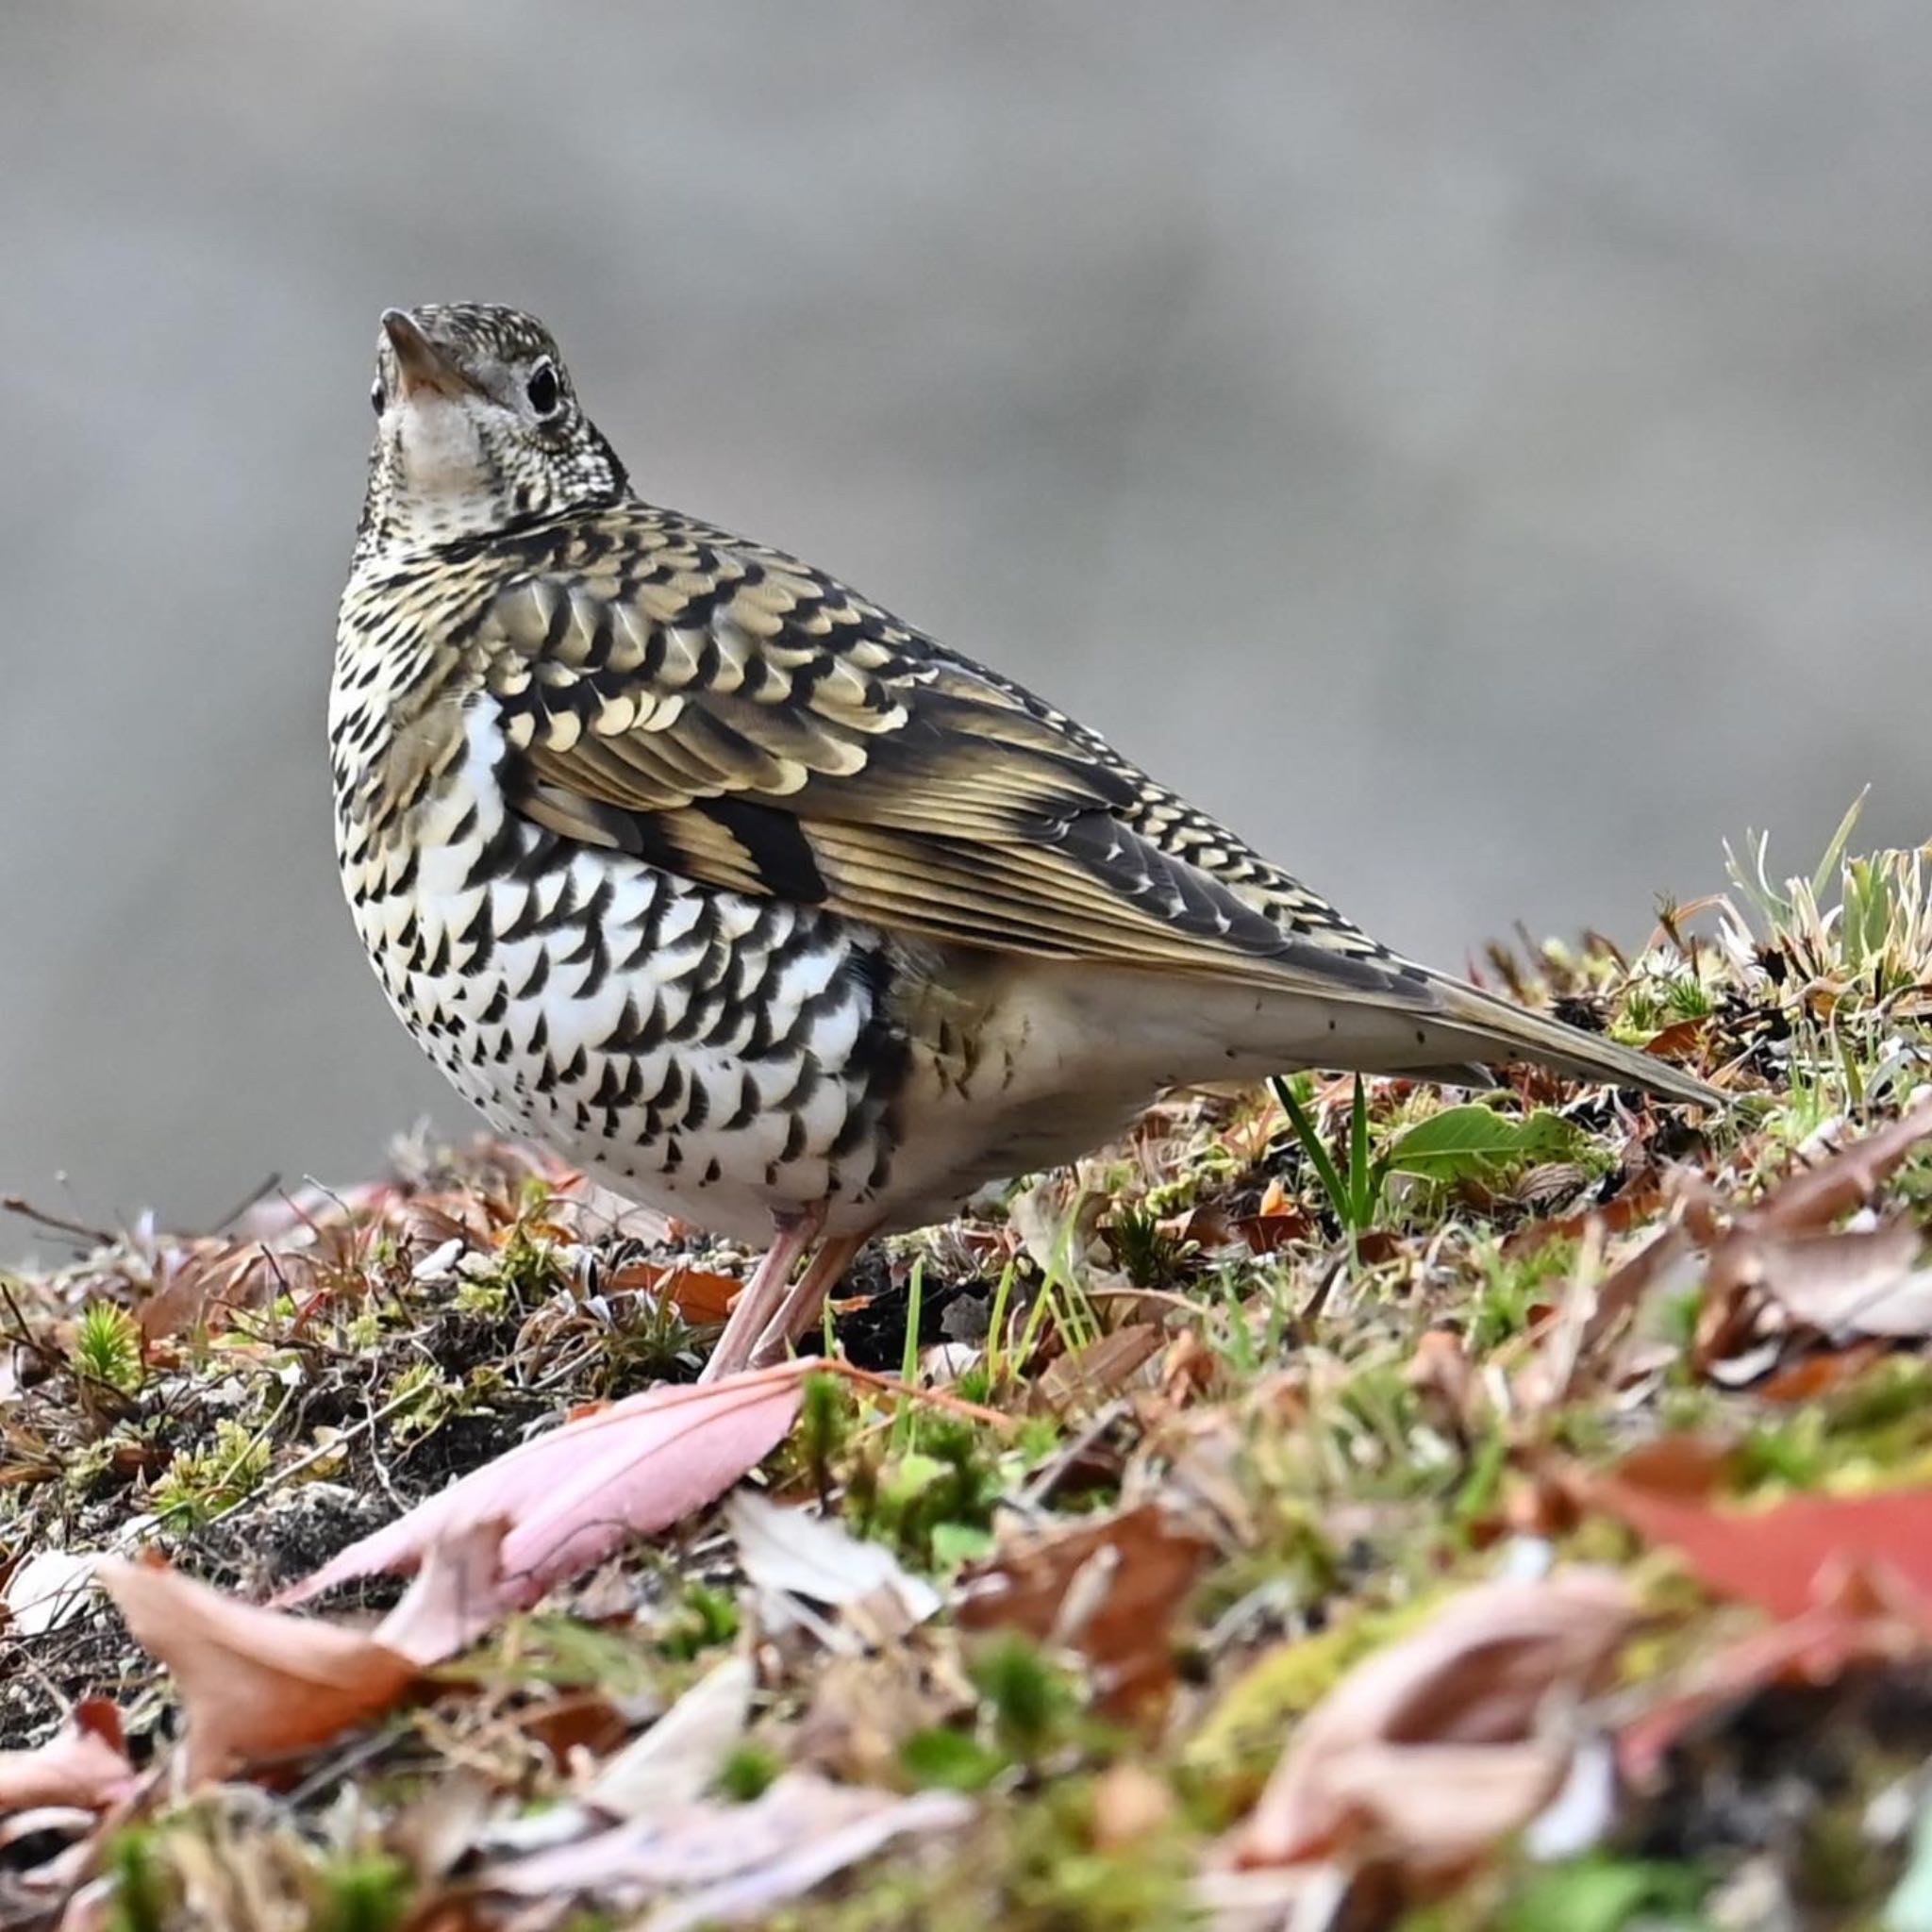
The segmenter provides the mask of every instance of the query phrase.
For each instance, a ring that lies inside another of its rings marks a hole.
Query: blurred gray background
[[[1246,831],[1393,942],[1452,966],[1509,922],[1642,939],[1658,889],[1689,897],[1721,883],[1720,838],[1765,823],[1796,870],[1869,778],[1868,836],[1909,843],[1927,832],[1925,646],[1932,604],[1932,11],[1880,0],[1281,6],[710,0],[706,6],[11,0],[0,16],[0,1185],[92,1215],[208,1216],[272,1170],[353,1180],[418,1112],[464,1118],[385,1008],[339,904],[322,728],[335,604],[360,495],[376,313],[391,301],[516,300],[546,317],[642,491],[801,551],[952,641],[1029,679]]]

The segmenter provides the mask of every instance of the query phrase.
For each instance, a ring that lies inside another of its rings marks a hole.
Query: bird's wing
[[[703,883],[823,906],[883,928],[985,949],[1158,970],[1401,1011],[1417,1021],[1415,1067],[1523,1058],[1709,1106],[1715,1096],[1692,1076],[1411,964],[1366,936],[1321,898],[1116,754],[1104,741],[1012,683],[941,647],[798,560],[641,505],[529,539],[526,567],[478,613],[469,638],[479,686],[494,700],[507,743],[504,783],[524,816],[569,839],[628,852]]]
[[[596,524],[578,533],[575,555],[538,558],[486,610],[473,638],[509,746],[507,780],[522,812],[558,833],[640,856],[704,883],[827,906],[859,921],[979,947],[1372,994],[1422,984],[1417,974],[1218,825],[1149,779],[1093,735],[1015,686],[941,648],[796,560],[638,508],[620,519],[601,547]]]

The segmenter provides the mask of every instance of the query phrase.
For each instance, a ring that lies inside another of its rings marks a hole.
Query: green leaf
[[[909,1777],[920,1787],[973,1790],[982,1790],[1008,1768],[1011,1760],[962,1731],[936,1728],[916,1732],[901,1745],[901,1763]]]
[[[1404,1132],[1385,1156],[1388,1170],[1441,1182],[1491,1174],[1496,1170],[1570,1157],[1579,1144],[1576,1130],[1552,1112],[1537,1111],[1519,1123],[1476,1103],[1447,1108]]]
[[[1503,1917],[1508,1932],[1623,1932],[1640,1923],[1658,1929],[1686,1924],[1686,1916],[1694,1912],[1707,1881],[1695,1869],[1622,1860],[1595,1855],[1534,1874]]]

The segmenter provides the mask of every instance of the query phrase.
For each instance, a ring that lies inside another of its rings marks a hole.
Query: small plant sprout
[[[141,1331],[133,1317],[115,1304],[97,1299],[87,1304],[75,1324],[72,1357],[75,1371],[83,1377],[128,1394],[140,1386],[143,1372]]]

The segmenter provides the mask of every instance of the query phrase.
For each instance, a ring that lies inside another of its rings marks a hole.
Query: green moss
[[[266,1476],[272,1464],[273,1447],[266,1438],[232,1417],[223,1419],[205,1446],[177,1452],[165,1474],[155,1483],[152,1494],[153,1508],[171,1531],[180,1534],[201,1527],[245,1499]]]

